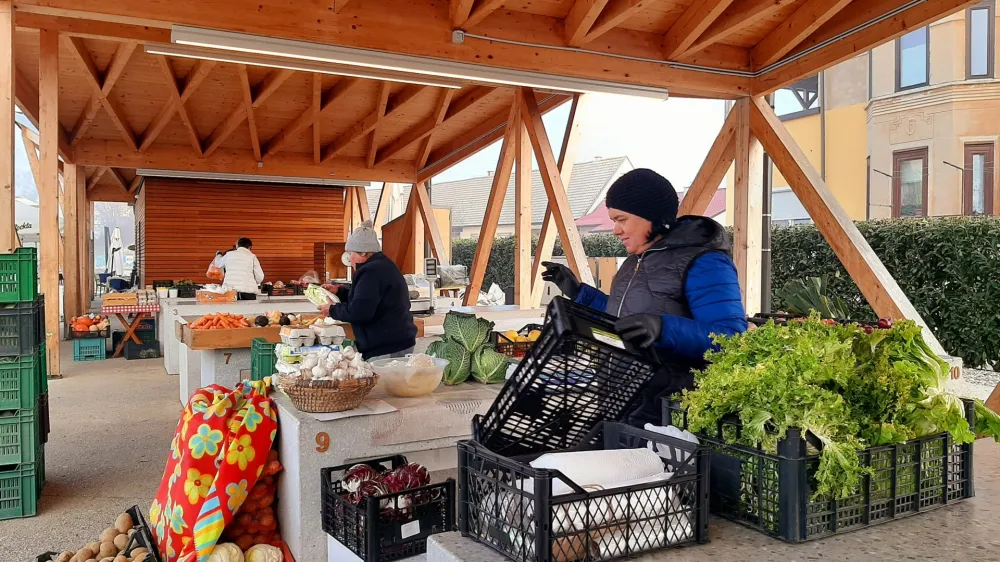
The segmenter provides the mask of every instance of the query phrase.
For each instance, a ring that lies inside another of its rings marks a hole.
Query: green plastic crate
[[[277,372],[275,368],[275,357],[274,353],[276,344],[267,342],[264,338],[255,338],[252,340],[251,355],[251,380],[259,381]]]
[[[38,296],[38,270],[37,253],[35,248],[20,248],[9,254],[0,254],[0,303],[30,302],[35,300]]]
[[[0,410],[10,410],[34,408],[39,396],[43,391],[42,377],[39,376],[40,362],[39,353],[37,349],[33,354],[9,357],[0,357]]]
[[[74,361],[91,361],[104,360],[106,357],[106,340],[102,339],[76,339],[74,342]]]
[[[40,417],[37,406],[34,408],[0,412],[0,466],[30,463],[35,462],[37,450],[41,442]]]
[[[42,296],[35,300],[30,302],[0,304],[0,356],[26,355],[31,354],[36,350],[39,343],[44,340],[44,320],[41,316],[41,306]]]
[[[38,500],[42,486],[40,480],[44,478],[35,463],[26,463],[8,470],[0,471],[0,520],[29,517],[36,515]]]

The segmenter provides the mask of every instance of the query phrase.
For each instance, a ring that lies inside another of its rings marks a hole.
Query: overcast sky
[[[601,94],[588,94],[579,117],[581,125],[581,137],[576,159],[579,163],[589,161],[596,157],[608,157],[628,156],[635,168],[650,168],[666,176],[678,190],[686,188],[695,176],[724,121],[724,102],[711,100],[673,99],[665,101]],[[499,141],[487,149],[434,178],[434,182],[446,182],[484,175],[495,169],[500,149]],[[557,158],[571,104],[566,104],[544,116],[544,120]]]

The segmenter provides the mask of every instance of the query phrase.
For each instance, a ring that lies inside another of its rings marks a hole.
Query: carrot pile
[[[190,328],[199,330],[249,328],[250,325],[244,316],[225,313],[218,313],[216,314],[207,314],[190,324]]]

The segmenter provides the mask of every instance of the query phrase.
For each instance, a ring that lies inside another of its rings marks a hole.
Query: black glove
[[[557,285],[565,296],[572,300],[576,299],[581,289],[581,284],[576,278],[569,268],[560,264],[546,261],[541,264],[546,268],[542,273],[542,279],[553,283]]]
[[[657,314],[644,313],[628,316],[620,319],[615,322],[615,329],[619,336],[639,347],[644,348],[650,347],[661,338],[663,327],[663,319]]]

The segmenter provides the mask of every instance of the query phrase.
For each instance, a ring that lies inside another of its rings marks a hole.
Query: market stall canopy
[[[730,99],[768,93],[969,5],[976,0],[561,0],[510,3],[496,0],[314,0],[305,2],[198,0],[108,2],[104,0],[26,0],[15,5],[16,100],[30,120],[38,122],[38,28],[60,32],[60,147],[65,160],[85,166],[93,189],[105,197],[132,198],[142,179],[130,170],[142,168],[404,182],[424,180],[500,138],[517,85],[534,87],[542,112],[569,100],[569,92],[615,92],[652,97],[686,96]]]

